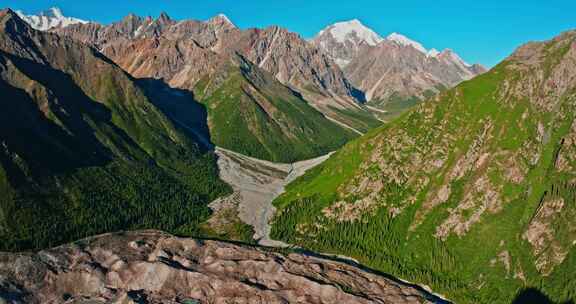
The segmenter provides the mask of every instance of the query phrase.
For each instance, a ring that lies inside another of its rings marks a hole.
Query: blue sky
[[[327,25],[339,21],[357,18],[383,36],[393,32],[398,32],[420,42],[427,48],[452,48],[466,60],[472,63],[478,62],[490,67],[506,57],[519,45],[528,41],[549,39],[563,31],[576,28],[576,0],[481,0],[477,1],[459,0],[418,1],[414,0],[389,1],[363,0],[293,0],[289,1],[261,0],[194,0],[188,1],[162,0],[0,0],[0,7],[9,7],[31,13],[53,6],[61,7],[65,15],[106,23],[116,21],[131,12],[141,15],[157,16],[162,11],[166,11],[173,19],[206,19],[218,13],[224,13],[241,28],[260,27],[279,25],[309,38]]]

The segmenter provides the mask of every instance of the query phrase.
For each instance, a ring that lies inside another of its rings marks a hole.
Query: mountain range
[[[395,32],[384,38],[358,21],[339,22],[329,26],[308,42],[298,35],[278,27],[272,27],[261,30],[257,29],[240,30],[224,15],[217,16],[205,22],[189,20],[178,22],[171,20],[165,13],[157,20],[130,15],[120,22],[107,26],[82,22],[57,26],[51,29],[93,45],[125,69],[138,77],[168,77],[172,85],[189,89],[206,70],[199,68],[184,67],[181,63],[173,62],[167,71],[167,62],[151,62],[142,58],[150,54],[126,52],[134,47],[144,47],[143,42],[136,46],[128,46],[118,40],[138,41],[144,39],[160,38],[175,41],[191,38],[200,46],[220,55],[224,53],[239,52],[259,67],[271,73],[282,83],[296,90],[317,109],[329,118],[363,133],[378,123],[372,116],[385,121],[392,119],[407,109],[439,92],[487,71],[479,64],[469,65],[450,49],[439,52],[433,49],[428,51],[421,44]],[[205,67],[211,59],[193,57]],[[188,61],[193,56],[201,56],[195,51],[194,55],[188,54]],[[165,52],[169,44],[156,52]],[[114,53],[119,49],[125,52]]]
[[[468,80],[487,71],[483,66],[477,64],[471,65],[462,60],[456,53],[449,49],[440,52],[434,49],[427,50],[419,43],[397,33],[393,33],[384,38],[355,19],[347,22],[339,22],[327,27],[310,41],[330,56],[342,69],[345,75],[355,87],[364,92],[368,104],[379,109],[393,112],[398,108],[402,109],[407,108],[463,81]]]
[[[71,37],[96,48],[134,77],[141,78],[161,79],[171,87],[191,92],[197,100],[206,106],[208,113],[208,124],[212,139],[219,146],[262,159],[285,162],[315,157],[336,149],[346,142],[380,123],[356,97],[358,93],[348,82],[341,71],[330,59],[297,35],[277,27],[271,27],[263,30],[253,29],[243,31],[237,28],[224,16],[218,16],[205,22],[191,20],[176,22],[165,13],[155,19],[129,15],[121,21],[107,26],[92,23],[86,24],[77,24],[55,30],[58,34]],[[243,106],[238,106],[237,100],[243,100]],[[226,98],[234,100],[225,103]]]

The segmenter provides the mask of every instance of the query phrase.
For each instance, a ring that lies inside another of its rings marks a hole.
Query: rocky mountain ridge
[[[78,25],[59,30],[60,34],[68,35],[96,47],[131,73],[135,72],[138,66],[124,64],[114,50],[135,48],[134,43],[141,43],[138,38],[152,38],[161,40],[178,41],[185,39],[192,39],[199,47],[221,56],[228,56],[235,53],[240,53],[259,67],[273,74],[281,83],[290,86],[299,91],[309,91],[329,96],[338,96],[352,101],[356,97],[353,88],[333,62],[299,36],[282,28],[273,26],[265,29],[256,29],[240,30],[231,23],[228,18],[215,17],[207,21],[186,20],[178,22],[171,20],[166,14],[162,14],[157,20],[130,15],[121,21],[107,26],[94,26]],[[174,65],[178,72],[182,72],[187,67]],[[178,73],[174,72],[165,79],[169,81]],[[124,60],[136,60],[134,57]],[[136,73],[137,77],[142,74]]]
[[[342,263],[297,253],[280,254],[270,250],[215,241],[180,238],[156,231],[140,231],[102,235],[33,254],[12,254],[0,253],[0,299],[12,303],[77,303],[77,301],[95,303],[286,303],[448,303],[419,288]]]
[[[214,56],[198,51],[191,43],[222,57],[238,52],[261,68],[273,74],[282,83],[296,90],[317,109],[337,122],[364,132],[366,127],[358,124],[358,118],[354,119],[355,113],[360,112],[365,120],[370,120],[369,111],[385,120],[389,120],[413,105],[461,82],[486,71],[481,65],[469,65],[449,49],[439,52],[434,49],[428,51],[419,43],[397,33],[393,33],[384,38],[365,26],[358,20],[337,23],[324,29],[309,43],[296,34],[275,26],[264,29],[254,29],[240,30],[225,16],[220,15],[206,21],[185,20],[178,22],[172,20],[163,12],[158,19],[129,15],[122,21],[107,26],[95,24],[84,24],[58,29],[59,33],[67,35],[96,47],[130,73],[137,77],[162,77],[172,85],[190,90],[213,65]],[[158,54],[167,51],[167,47],[186,51],[189,62],[192,57],[198,64],[186,65],[176,58],[166,61],[168,54]],[[168,41],[172,43],[159,49],[154,49],[155,40]],[[151,63],[151,51],[156,53],[153,58],[162,58]],[[366,100],[370,102],[369,108],[360,105]],[[151,39],[151,43],[145,44],[141,39]],[[140,51],[131,51],[148,49],[144,54]]]
[[[106,26],[95,24],[82,24],[74,25],[55,31],[60,35],[71,37],[95,47],[134,77],[158,79],[172,87],[193,93],[195,98],[207,106],[210,132],[214,143],[228,149],[263,159],[286,162],[316,157],[337,148],[358,133],[364,132],[381,123],[352,96],[356,92],[333,62],[297,35],[279,27],[243,30],[236,28],[226,17],[218,16],[206,21],[185,20],[177,22],[164,13],[156,19],[146,18],[130,15],[119,22]],[[256,78],[247,76],[259,74]]]

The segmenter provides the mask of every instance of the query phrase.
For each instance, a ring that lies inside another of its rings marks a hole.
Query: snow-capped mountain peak
[[[57,7],[53,7],[49,9],[41,12],[37,15],[27,15],[20,11],[16,11],[16,14],[22,19],[29,24],[35,29],[45,31],[49,30],[53,28],[64,27],[74,24],[81,23],[87,23],[89,22],[80,19],[69,17],[64,16],[61,10]]]
[[[405,46],[411,46],[415,48],[417,50],[425,54],[429,53],[428,52],[423,46],[423,45],[418,42],[414,41],[403,35],[396,33],[392,33],[386,38],[388,41],[392,41],[395,42],[400,45]]]
[[[365,26],[357,19],[354,19],[349,21],[341,22],[336,23],[326,28],[319,33],[319,36],[327,32],[330,33],[335,40],[340,43],[343,43],[352,39],[358,40],[360,41],[352,41],[357,43],[364,42],[372,46],[376,45],[384,39],[372,30]]]

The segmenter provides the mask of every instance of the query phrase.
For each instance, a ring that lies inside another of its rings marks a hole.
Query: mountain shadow
[[[539,290],[535,288],[527,288],[520,291],[515,298],[512,304],[574,304],[574,300],[570,300],[565,302],[554,302],[546,295]]]
[[[47,172],[58,174],[82,167],[103,166],[112,160],[112,151],[100,142],[91,123],[98,126],[104,126],[134,148],[138,147],[126,133],[111,122],[111,111],[106,106],[87,96],[68,74],[44,65],[0,51],[0,65],[8,60],[33,83],[38,84],[40,99],[36,96],[36,100],[22,89],[15,87],[4,81],[0,81],[0,90],[3,94],[0,105],[4,109],[0,114],[0,137],[13,153],[19,154],[30,167],[31,174],[42,175]],[[38,138],[32,142],[30,138]]]
[[[212,141],[210,131],[208,125],[208,116],[206,107],[195,99],[194,95],[191,91],[171,87],[162,79],[147,78],[137,79],[137,84],[145,93],[148,98],[175,126],[194,138],[204,151],[214,150],[215,146]]]

